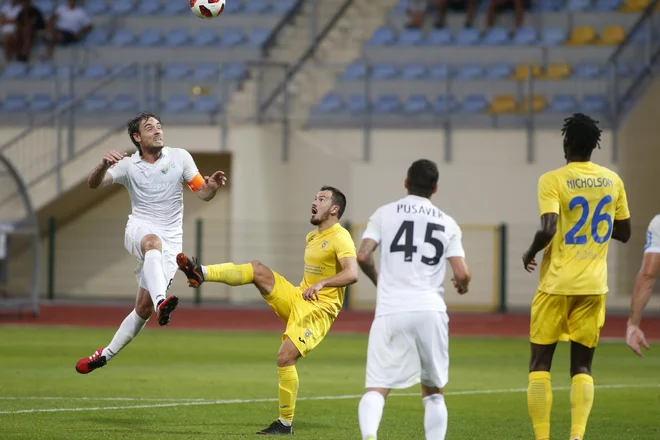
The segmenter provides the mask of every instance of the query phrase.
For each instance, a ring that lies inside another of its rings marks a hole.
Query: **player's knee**
[[[154,250],[162,251],[162,245],[161,241],[159,237],[153,234],[147,234],[141,241],[141,247],[144,254],[150,250]]]
[[[136,312],[136,313],[140,318],[144,320],[148,320],[151,316],[154,310],[152,306],[150,304],[138,303],[135,308]]]
[[[296,354],[295,354],[290,351],[282,351],[282,350],[278,353],[277,362],[277,367],[285,367],[295,365],[297,358]]]
[[[532,357],[531,361],[530,362],[530,372],[539,371],[545,371],[549,372],[551,368],[551,361],[548,360],[541,357]]]
[[[443,389],[439,387],[428,386],[423,384],[422,385],[422,397],[424,398],[430,396],[434,394],[443,394]]]
[[[591,370],[590,366],[586,365],[572,365],[571,368],[571,377],[572,377],[579,374],[583,374],[591,376]]]

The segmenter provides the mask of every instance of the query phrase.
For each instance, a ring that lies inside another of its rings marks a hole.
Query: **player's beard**
[[[310,220],[310,223],[315,226],[317,226],[323,223],[328,217],[329,219],[329,212],[326,211],[326,212],[321,215],[321,214],[317,212],[316,216],[313,215]]]

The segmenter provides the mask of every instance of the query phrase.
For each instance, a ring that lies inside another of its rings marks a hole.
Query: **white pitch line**
[[[146,401],[167,402],[204,401],[210,400],[203,398],[140,398],[118,397],[81,397],[51,396],[53,397],[45,396],[27,396],[23,397],[19,396],[0,396],[0,400],[50,400],[95,401]]]
[[[120,406],[94,407],[60,408],[49,408],[31,409],[7,411],[0,411],[0,415],[5,414],[43,413],[62,412],[93,411],[141,409],[188,406],[218,405],[273,402],[277,402],[278,398],[263,398],[261,399],[246,399],[212,400],[180,401],[169,403]],[[513,388],[511,389],[477,390],[468,390],[462,391],[446,392],[445,395],[449,396],[493,394],[502,394],[526,392],[528,388]],[[611,385],[606,385],[594,386],[598,389],[622,389],[645,388],[660,388],[660,384],[615,384]],[[345,400],[361,398],[363,394],[356,394],[354,395],[322,396],[310,397],[299,397],[297,401],[334,400]],[[419,393],[395,393],[390,396],[403,397],[419,396]],[[552,391],[565,391],[570,390],[570,387],[554,387]]]

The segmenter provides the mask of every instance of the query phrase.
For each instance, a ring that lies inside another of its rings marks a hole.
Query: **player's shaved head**
[[[591,154],[596,147],[600,148],[600,138],[602,130],[599,129],[598,122],[586,115],[581,113],[575,113],[572,117],[566,118],[562,129],[562,133],[564,137],[564,145],[565,155],[567,159],[575,159],[590,160]]]
[[[160,124],[161,122],[160,118],[156,115],[151,113],[146,112],[142,112],[137,115],[133,118],[127,122],[127,130],[132,143],[133,143],[140,152],[140,154],[142,153],[139,142],[135,140],[134,135],[136,134],[140,135],[140,128],[142,123],[152,118],[156,119]]]
[[[429,198],[436,191],[439,174],[437,166],[435,162],[425,159],[421,159],[414,162],[409,168],[407,174],[406,185],[409,194]]]

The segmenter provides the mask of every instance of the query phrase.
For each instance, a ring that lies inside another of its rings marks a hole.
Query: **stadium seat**
[[[283,14],[288,12],[295,6],[296,2],[295,0],[274,0],[272,9],[273,13]],[[234,2],[237,3],[239,2]]]
[[[525,27],[518,29],[515,34],[511,42],[516,45],[530,45],[538,43],[538,35],[536,29]]]
[[[650,4],[650,0],[625,0],[623,6],[618,10],[621,12],[641,12],[647,8]]]
[[[512,113],[516,111],[517,106],[516,101],[513,95],[499,95],[492,100],[490,108],[488,109],[489,113],[496,114]]]
[[[546,109],[547,112],[552,113],[558,113],[562,114],[569,113],[577,111],[578,106],[575,97],[571,95],[555,95],[551,101]]]
[[[132,95],[126,94],[117,94],[114,98],[110,104],[110,110],[117,112],[125,112],[134,111],[138,108],[138,104],[136,100]]]
[[[535,113],[543,112],[547,106],[547,102],[545,97],[541,95],[534,95],[532,99],[528,97],[523,98],[520,103],[517,110],[520,113],[529,113],[530,110]]]
[[[94,94],[89,96],[84,100],[83,105],[83,110],[86,112],[93,112],[104,111],[109,108],[109,103],[107,97],[103,95],[98,94]]]
[[[217,32],[214,28],[201,28],[192,36],[192,44],[196,46],[210,46],[217,43],[219,39]]]
[[[588,79],[597,78],[602,75],[602,71],[600,66],[594,63],[580,63],[574,67],[572,75],[574,78],[583,79]]]
[[[108,74],[108,70],[106,66],[102,64],[88,64],[81,73],[81,77],[88,79],[98,79],[104,77]]]
[[[225,47],[234,47],[243,44],[245,37],[242,31],[237,29],[226,29],[222,34],[220,40],[220,46]]]
[[[188,43],[190,39],[187,29],[182,29],[170,29],[167,33],[165,37],[165,44],[169,46],[182,46]]]
[[[472,113],[470,114],[482,113],[487,110],[488,104],[484,96],[480,94],[472,94],[465,97],[463,101],[460,109],[461,113]]]
[[[396,66],[392,63],[379,63],[374,65],[371,73],[371,77],[375,80],[383,80],[396,78],[398,75],[398,71]]]
[[[215,81],[218,79],[219,71],[219,67],[217,63],[204,62],[198,64],[194,66],[193,74],[191,79],[194,81]]]
[[[16,62],[12,62],[7,65],[2,73],[2,79],[13,79],[26,77],[28,73],[28,69],[26,64]]]
[[[180,113],[189,110],[191,106],[190,101],[188,96],[184,94],[173,94],[168,97],[165,103],[164,111],[170,113]]]
[[[508,78],[512,75],[514,71],[512,66],[507,64],[500,63],[494,64],[490,66],[486,69],[486,77],[490,79],[504,79]]]
[[[199,96],[194,100],[193,105],[193,110],[199,113],[217,113],[220,108],[218,100],[216,96],[210,95],[212,96]]]
[[[130,45],[134,43],[136,38],[134,31],[130,29],[119,29],[115,31],[110,42],[114,46],[126,46]]]
[[[163,74],[163,79],[170,80],[180,80],[185,79],[188,75],[190,70],[189,66],[185,63],[177,62],[166,64]]]
[[[431,66],[429,70],[429,78],[432,79],[437,80],[449,78],[450,74],[450,66],[444,63],[440,63]]]
[[[476,29],[472,28],[461,28],[456,35],[456,39],[455,44],[462,46],[476,45],[480,43],[480,31]]]
[[[545,71],[540,78],[548,80],[556,80],[565,79],[569,77],[571,72],[569,65],[565,63],[551,63],[546,67]]]
[[[401,79],[408,80],[414,80],[425,79],[428,75],[427,69],[424,65],[417,63],[410,64],[404,65],[401,71]]]
[[[247,45],[259,47],[263,45],[267,40],[270,35],[270,30],[264,29],[252,29],[248,34],[247,41]]]
[[[537,12],[554,12],[558,11],[563,8],[563,0],[540,0],[535,2],[534,11]]]
[[[455,111],[457,107],[457,101],[453,95],[441,95],[436,98],[432,105],[432,108],[436,114],[444,114]]]
[[[127,15],[134,10],[135,5],[133,0],[116,0],[111,2],[111,6],[110,11],[112,15],[119,16]]]
[[[110,40],[110,33],[108,29],[102,28],[93,28],[87,35],[84,40],[83,44],[88,47],[106,45]]]
[[[582,12],[590,10],[592,6],[590,0],[568,0],[565,9],[568,12]]]
[[[373,108],[374,113],[379,114],[388,114],[397,113],[401,108],[401,104],[397,96],[392,94],[385,94],[377,97],[376,101]]]
[[[236,14],[244,12],[245,5],[240,1],[230,1],[225,3],[225,7],[223,11],[223,15],[226,14]]]
[[[46,94],[35,94],[30,101],[29,106],[29,110],[32,112],[37,112],[50,111],[54,106],[50,95]]]
[[[367,43],[368,46],[388,46],[393,45],[396,41],[396,34],[391,28],[382,27],[375,30],[370,39]]]
[[[567,34],[565,29],[561,28],[548,28],[543,31],[541,43],[545,46],[556,46],[564,44],[567,39]]]
[[[333,93],[329,93],[323,97],[315,108],[315,112],[320,113],[337,113],[342,109],[343,105],[342,99],[340,95]]]
[[[87,13],[91,16],[95,16],[102,15],[108,13],[110,9],[106,1],[102,0],[98,0],[92,1],[85,2],[85,9]]]
[[[482,44],[487,46],[502,45],[509,43],[509,31],[504,28],[499,28],[495,27],[487,30],[483,39]]]
[[[401,46],[412,46],[421,45],[423,42],[423,35],[421,30],[417,29],[405,29],[400,32],[396,45]]]
[[[224,79],[233,81],[237,80],[241,80],[246,78],[248,74],[248,70],[245,64],[236,62],[231,63],[227,63],[224,67],[223,71]]]
[[[352,94],[348,99],[346,103],[346,108],[345,106],[347,112],[353,114],[362,114],[370,107],[368,102],[365,96],[361,94]]]
[[[35,65],[29,70],[28,77],[34,79],[42,79],[49,78],[55,75],[55,69],[53,65],[49,63],[40,63]]]
[[[404,105],[403,112],[410,115],[424,113],[430,110],[430,106],[425,95],[410,95],[407,99]]]
[[[572,31],[569,40],[564,44],[571,46],[578,46],[587,45],[591,44],[595,42],[597,37],[595,29],[591,26],[576,26]]]
[[[588,94],[583,97],[581,105],[581,109],[586,113],[592,112],[595,113],[603,113],[607,111],[608,107],[608,102],[604,95]]]
[[[163,6],[160,2],[148,0],[143,0],[139,2],[137,8],[133,11],[140,15],[155,15],[160,13],[163,7]],[[88,1],[88,3],[94,3],[94,1]]]
[[[357,61],[348,65],[342,74],[341,73],[340,79],[348,80],[365,79],[367,72],[367,67],[363,62]]]
[[[622,4],[621,0],[597,0],[595,6],[595,10],[601,12],[605,12],[614,11],[620,8]]]
[[[189,2],[171,1],[166,1],[163,8],[161,12],[168,15],[175,15],[187,13],[190,14],[189,6]]]
[[[449,30],[445,29],[433,29],[427,36],[425,41],[426,45],[433,46],[443,46],[452,44],[453,39],[451,34]]]
[[[161,44],[163,40],[160,30],[156,29],[145,29],[140,35],[137,41],[137,46],[143,46],[147,47],[156,46]]]
[[[455,79],[475,79],[483,77],[485,74],[483,66],[476,64],[468,64],[459,67],[456,72]]]
[[[622,43],[626,39],[626,35],[625,31],[623,27],[619,25],[609,25],[604,28],[597,43],[602,45],[617,46]]]
[[[533,75],[533,77],[541,77],[541,69],[540,65],[536,64],[522,64],[516,67],[515,72],[512,79],[519,81],[525,81],[529,79],[530,75]]]
[[[270,3],[266,0],[248,0],[245,4],[244,12],[252,14],[264,14],[270,10]]]

